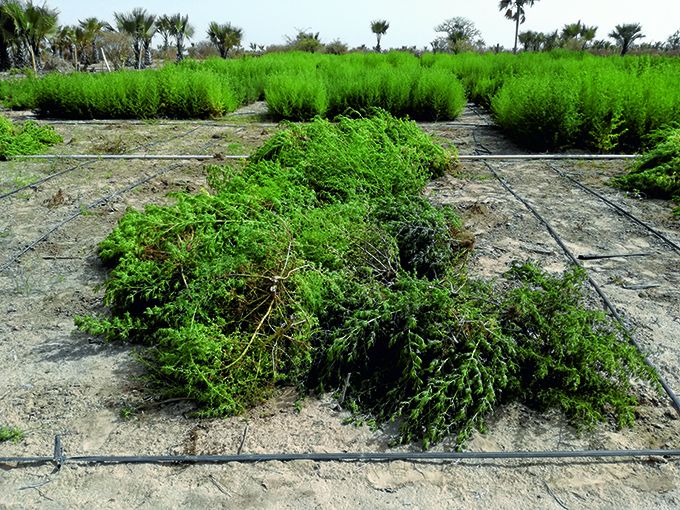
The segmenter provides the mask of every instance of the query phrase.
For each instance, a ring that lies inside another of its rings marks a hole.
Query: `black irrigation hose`
[[[206,464],[249,463],[302,461],[325,462],[381,462],[404,461],[459,461],[463,460],[562,459],[662,458],[667,457],[680,457],[680,449],[605,450],[543,451],[442,452],[356,452],[245,454],[217,455],[160,455],[138,456],[65,456],[60,436],[56,435],[53,456],[35,457],[0,457],[0,464],[35,465],[53,463],[58,469],[67,464],[113,465],[118,464],[168,464],[172,465],[187,464]]]
[[[25,190],[39,185],[52,179],[79,169],[85,166],[89,163],[98,160],[92,157],[92,161],[84,162],[44,177],[38,180],[15,189],[0,195],[0,200],[11,196]],[[146,145],[140,145],[135,148],[140,148],[147,149],[151,147],[187,136],[199,129],[203,125],[199,125],[184,133],[169,138],[164,140],[160,140]]]
[[[646,355],[640,345],[627,329],[623,319],[605,293],[590,275],[587,276],[588,281],[593,288],[600,297],[605,305],[612,315],[622,326],[628,332],[627,336],[632,345],[636,348],[649,366],[658,374],[659,382],[668,396],[671,400],[676,411],[680,416],[680,400],[657,368]],[[484,161],[484,164],[505,189],[524,205],[548,231],[553,238],[573,264],[583,268],[580,262],[562,240],[546,219],[542,217],[538,211],[525,199],[512,189],[509,185],[488,162]]]
[[[0,272],[4,272],[16,261],[27,252],[31,250],[40,243],[45,240],[53,233],[72,221],[81,216],[86,210],[90,210],[107,203],[114,198],[140,186],[183,165],[182,163],[176,163],[165,168],[149,176],[142,178],[123,188],[117,190],[89,204],[70,215],[54,226],[47,232],[27,245],[17,253],[4,262],[0,268]],[[207,145],[215,143],[213,142]]]
[[[64,125],[98,125],[102,126],[115,125],[137,125],[160,126],[182,126],[197,119],[187,119],[172,121],[148,121],[133,119],[89,120],[44,119],[51,124]],[[251,127],[262,128],[275,127],[279,125],[277,122],[229,122],[229,118],[224,121],[200,121],[200,125],[206,127],[232,127],[236,128],[243,127]]]
[[[563,178],[568,180],[584,191],[597,197],[619,213],[634,222],[643,227],[651,233],[663,241],[674,250],[678,253],[680,253],[680,245],[649,225],[628,212],[624,209],[601,194],[593,190],[560,170],[551,163],[547,163],[550,168]]]

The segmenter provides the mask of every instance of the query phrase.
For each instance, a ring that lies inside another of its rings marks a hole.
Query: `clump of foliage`
[[[554,407],[561,408],[578,426],[587,427],[613,416],[620,427],[633,424],[636,400],[631,385],[631,378],[656,382],[656,376],[631,343],[626,341],[626,334],[618,323],[614,322],[601,311],[587,309],[584,305],[587,299],[584,291],[585,271],[575,265],[560,277],[547,274],[534,264],[515,264],[506,275],[509,285],[499,309],[501,325],[504,333],[512,337],[516,343],[513,391],[521,401],[542,409]]]
[[[202,70],[191,70],[171,66],[158,71],[145,71],[141,72],[121,71],[101,75],[75,74],[66,76],[50,75],[36,82],[34,107],[39,114],[46,117],[86,119],[93,118],[202,118],[217,117],[234,110],[241,104],[241,99],[229,77]]]
[[[0,116],[0,158],[4,159],[19,155],[25,155],[36,154],[42,152],[52,145],[62,142],[62,138],[49,126],[40,126],[36,123],[32,121],[27,121],[19,124],[15,124],[5,117]]]
[[[0,443],[5,442],[10,442],[17,443],[23,440],[24,436],[24,432],[18,427],[8,426],[2,425],[0,428]]]
[[[307,120],[317,116],[324,116],[328,109],[328,103],[327,92],[323,82],[313,75],[276,75],[270,79],[265,90],[265,98],[270,113],[279,118],[295,120]]]
[[[204,405],[204,414],[236,413],[265,397],[276,382],[300,383],[309,369],[313,353],[313,332],[318,324],[312,305],[336,271],[343,273],[360,245],[369,242],[369,225],[380,228],[373,218],[373,200],[388,196],[408,197],[418,194],[430,176],[442,173],[450,164],[450,155],[435,145],[414,125],[380,114],[370,119],[339,119],[336,126],[320,119],[307,127],[291,127],[270,141],[252,157],[246,169],[213,168],[212,180],[215,194],[179,195],[174,207],[150,207],[143,213],[130,211],[115,230],[99,247],[102,260],[115,266],[106,285],[106,302],[113,316],[100,322],[87,320],[82,323],[91,331],[105,334],[108,338],[135,339],[151,346],[143,355],[153,377],[169,394],[187,396]],[[425,201],[419,200],[419,207],[432,207]]]
[[[111,235],[100,244],[100,257],[113,267],[106,284],[105,301],[112,313],[109,318],[79,318],[79,327],[112,340],[133,340],[147,346],[139,352],[151,380],[165,395],[188,397],[200,405],[199,414],[210,416],[237,413],[265,398],[278,383],[314,390],[344,388],[346,406],[358,413],[367,413],[379,421],[399,421],[401,441],[422,440],[425,446],[455,433],[460,446],[500,403],[517,398],[532,405],[560,406],[580,424],[614,417],[627,424],[636,400],[627,379],[633,375],[653,380],[653,374],[601,314],[584,310],[580,272],[551,278],[533,266],[521,266],[510,275],[510,292],[500,293],[490,285],[470,279],[465,272],[466,244],[460,240],[461,222],[449,208],[433,206],[422,194],[427,180],[450,169],[452,157],[410,122],[397,120],[381,111],[368,118],[338,117],[336,124],[318,119],[305,126],[291,125],[264,144],[243,168],[212,167],[209,180],[215,192],[196,195],[178,194],[176,205],[128,212]]]
[[[652,147],[641,156],[635,163],[632,169],[628,174],[614,179],[614,183],[624,189],[641,192],[648,196],[668,199],[673,197],[680,202],[680,128],[670,128],[652,133],[649,138]],[[675,211],[680,215],[680,207]]]

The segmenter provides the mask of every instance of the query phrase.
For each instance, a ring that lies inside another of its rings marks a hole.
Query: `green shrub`
[[[649,137],[652,147],[637,160],[629,173],[613,180],[615,184],[624,189],[643,193],[650,197],[654,197],[680,200],[680,128],[669,128],[655,132]],[[680,208],[675,212],[680,214]]]
[[[449,208],[433,206],[422,194],[427,180],[451,167],[451,156],[411,123],[397,120],[380,111],[368,118],[339,118],[335,124],[318,118],[308,125],[292,125],[267,141],[243,168],[213,167],[209,178],[215,193],[179,194],[173,207],[148,206],[144,212],[129,211],[100,246],[100,257],[113,267],[105,285],[105,302],[111,310],[110,318],[78,318],[79,327],[112,340],[134,340],[147,346],[139,353],[153,386],[166,395],[187,397],[199,404],[198,414],[209,416],[237,413],[265,398],[278,383],[316,391],[344,387],[345,405],[356,413],[367,413],[379,422],[398,420],[401,441],[423,440],[424,447],[453,433],[461,446],[476,427],[483,430],[485,418],[502,403],[517,398],[530,405],[562,407],[575,422],[584,426],[614,417],[620,425],[629,423],[636,400],[628,380],[632,376],[654,381],[654,374],[602,314],[584,309],[581,273],[573,271],[561,278],[548,276],[529,264],[512,270],[507,293],[466,277],[466,248],[459,238],[461,222]]]
[[[20,428],[16,427],[2,425],[0,428],[0,443],[10,441],[8,442],[18,443],[24,439],[24,432]]]
[[[42,152],[52,145],[62,142],[62,138],[50,126],[40,126],[36,123],[32,121],[27,121],[21,124],[14,124],[7,118],[0,116],[0,158],[5,159],[14,156],[36,154]]]
[[[413,90],[413,97],[408,112],[412,118],[420,120],[451,120],[457,118],[464,108],[467,102],[462,84],[449,72],[435,69],[422,71]]]
[[[565,78],[560,79],[537,76],[512,79],[505,83],[492,100],[491,105],[495,121],[507,132],[510,137],[522,144],[542,150],[570,146],[578,140],[582,121],[578,109],[578,88],[574,86],[573,80]]]
[[[295,120],[308,120],[316,116],[323,117],[328,109],[328,99],[324,82],[312,75],[277,75],[270,78],[265,89],[265,97],[270,113],[279,118]]]

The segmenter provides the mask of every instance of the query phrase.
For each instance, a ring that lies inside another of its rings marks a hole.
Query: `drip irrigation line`
[[[13,156],[12,159],[21,160],[48,160],[52,159],[69,160],[87,159],[96,160],[100,159],[115,160],[130,160],[134,159],[149,160],[184,160],[241,159],[248,159],[251,155],[241,154],[232,155],[214,154],[157,154],[153,155],[145,154],[44,154],[42,155],[21,155]],[[460,154],[454,157],[460,160],[480,161],[491,160],[537,160],[541,161],[558,160],[627,160],[636,158],[636,155],[622,154],[611,154],[607,155],[595,154]]]
[[[225,155],[217,154],[213,155],[201,154],[188,154],[184,155],[176,154],[151,155],[147,154],[45,154],[41,155],[20,155],[12,157],[12,159],[23,160],[50,160],[54,159],[61,160],[79,160],[83,159],[92,160],[197,160],[220,159],[247,159],[248,155]]]
[[[74,120],[52,119],[43,119],[50,124],[63,125],[95,125],[104,126],[127,125],[147,125],[151,127],[156,126],[181,126],[186,124],[195,122],[196,119],[187,119],[172,121],[164,121],[160,122],[139,120],[135,119],[116,119],[106,120],[102,119],[96,120]],[[264,128],[273,127],[277,127],[279,123],[273,122],[230,122],[226,119],[224,122],[218,121],[204,121],[200,122],[200,127],[231,127],[235,128],[244,127],[260,127]]]
[[[299,453],[243,454],[215,455],[176,455],[116,456],[110,455],[66,456],[60,438],[57,434],[55,438],[54,454],[50,456],[34,457],[0,457],[0,464],[33,465],[53,463],[58,469],[67,464],[109,465],[122,464],[167,464],[171,465],[186,464],[214,464],[280,462],[305,461],[324,462],[364,462],[427,461],[495,460],[581,459],[648,458],[680,457],[680,449],[601,450],[547,451],[435,452],[363,452]]]
[[[124,188],[115,191],[89,204],[68,216],[60,222],[55,225],[40,237],[34,240],[5,262],[0,268],[0,272],[7,270],[13,263],[26,253],[48,238],[52,234],[64,226],[82,215],[85,210],[90,210],[105,204],[114,198],[172,170],[181,165],[175,164],[147,177],[138,180],[129,185]]]
[[[632,154],[552,154],[538,153],[536,154],[470,154],[458,155],[458,160],[547,160],[545,161],[554,160],[631,160],[640,156]]]
[[[608,199],[601,194],[595,191],[563,172],[552,164],[548,163],[548,166],[555,172],[563,178],[571,182],[584,191],[595,196],[604,202],[620,214],[641,226],[654,235],[663,241],[674,250],[678,253],[680,253],[680,244],[675,242],[659,231],[650,226],[650,225],[631,214],[617,204]]]
[[[153,174],[138,180],[101,198],[94,201],[63,219],[44,234],[27,245],[17,253],[4,262],[0,267],[0,272],[4,272],[16,261],[26,253],[34,248],[40,243],[45,240],[52,234],[64,226],[82,215],[86,210],[90,210],[105,204],[118,196],[128,192],[148,182],[181,166],[181,163],[176,163],[165,168]]]
[[[670,399],[675,410],[680,416],[680,400],[661,373],[646,355],[641,346],[628,330],[623,319],[613,304],[605,293],[593,278],[586,272],[588,281],[612,315],[621,325],[627,333],[627,336],[632,345],[636,348],[645,361],[658,375],[659,382]],[[514,190],[486,160],[484,164],[506,190],[526,207],[547,230],[573,264],[583,269],[582,264],[569,248],[568,248],[559,235],[545,218],[525,199]]]
[[[32,188],[59,176],[72,172],[86,166],[90,163],[86,161],[60,171],[48,175],[42,178],[8,192],[0,194],[0,200],[7,198],[27,189]]]
[[[40,179],[0,195],[0,200],[11,196],[25,190],[39,185],[52,179],[79,169],[87,165],[90,162],[84,162],[74,166],[46,176]],[[139,148],[147,149],[157,145],[185,137],[198,130],[201,126],[197,126],[186,132],[164,140],[158,140],[149,144],[139,146]],[[93,162],[97,159],[101,159],[101,155],[92,156]],[[13,159],[21,159],[16,157]]]

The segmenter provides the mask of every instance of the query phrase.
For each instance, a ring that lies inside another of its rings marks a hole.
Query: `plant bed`
[[[169,397],[186,397],[196,402],[199,416],[236,414],[266,398],[277,385],[294,385],[302,391],[342,389],[344,405],[379,422],[398,421],[400,442],[422,440],[425,447],[453,433],[460,447],[501,403],[517,400],[538,408],[560,407],[578,427],[612,419],[619,427],[632,423],[637,396],[630,378],[655,382],[655,374],[626,341],[624,332],[601,313],[587,309],[582,273],[572,269],[560,277],[550,276],[533,264],[518,264],[495,286],[468,277],[465,269],[467,244],[461,234],[461,222],[449,208],[434,206],[421,195],[427,181],[451,169],[452,157],[411,123],[377,112],[369,118],[339,118],[334,124],[318,119],[306,126],[291,125],[264,144],[243,168],[213,167],[211,173],[212,194],[178,194],[176,205],[128,212],[100,247],[100,257],[113,268],[105,285],[105,301],[112,313],[108,318],[80,317],[79,327],[112,340],[132,340],[145,346],[138,351],[151,385]]]

